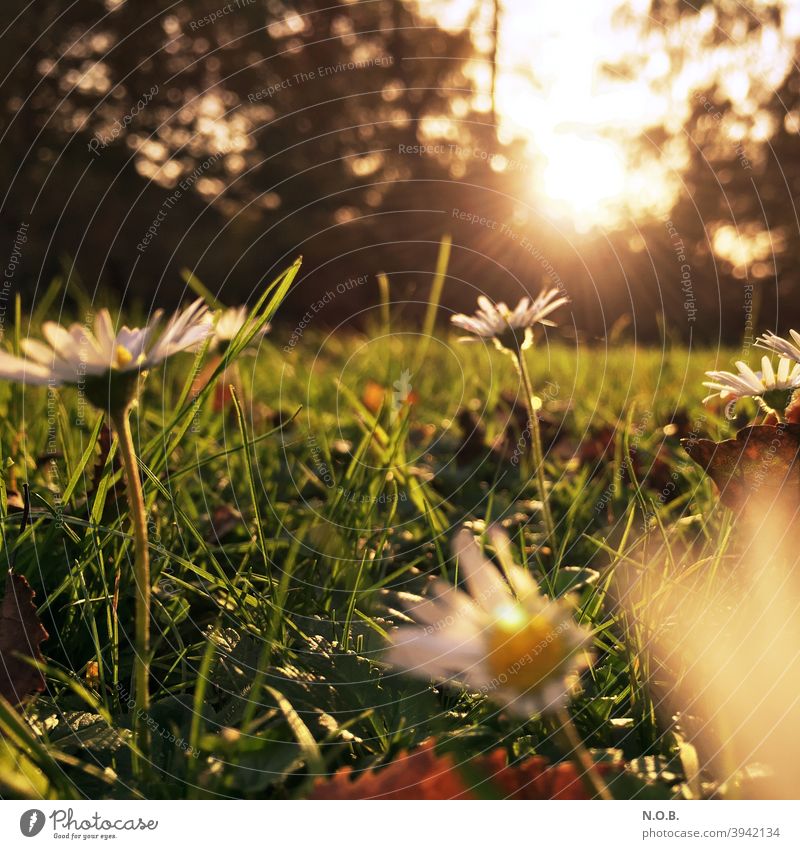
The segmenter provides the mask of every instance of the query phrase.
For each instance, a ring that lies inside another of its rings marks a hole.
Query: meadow
[[[113,837],[101,819],[110,800],[643,800],[641,818],[564,817],[564,806],[504,810],[504,818],[447,817],[448,839],[495,839],[505,829],[625,844],[625,827],[639,839],[690,840],[688,817],[670,838],[676,800],[800,800],[800,333],[797,190],[800,185],[800,3],[561,3],[499,2],[178,0],[149,9],[125,0],[13,3],[4,35],[5,255],[0,293],[0,718],[0,800],[40,799],[9,812],[22,842],[51,826],[56,837]],[[251,829],[245,805],[230,819],[219,805],[176,821],[176,805],[145,805],[166,827],[230,840]],[[727,821],[710,813],[703,837],[786,837],[772,809],[726,805]],[[276,805],[254,812],[266,837],[318,828],[374,836],[366,816],[288,817]],[[373,807],[383,844],[408,840]],[[414,822],[415,833],[442,831],[431,808]],[[91,805],[96,822],[61,823]]]
[[[569,344],[549,330],[527,354],[533,381],[543,401],[541,419],[556,545],[545,545],[527,446],[527,414],[510,359],[489,345],[464,345],[446,329],[429,337],[388,316],[367,331],[333,334],[279,327],[227,365],[194,401],[203,354],[176,358],[146,381],[132,420],[146,503],[153,586],[151,749],[143,770],[132,767],[133,553],[120,466],[103,414],[84,404],[78,391],[2,385],[2,543],[6,563],[29,580],[48,639],[42,644],[46,689],[19,708],[0,700],[3,796],[120,798],[291,797],[325,794],[324,778],[347,766],[355,775],[385,765],[431,740],[478,796],[507,795],[473,765],[500,749],[511,764],[537,755],[556,765],[563,757],[549,726],[538,717],[522,722],[481,696],[413,680],[383,661],[386,638],[395,624],[407,620],[403,605],[424,592],[431,576],[456,579],[448,540],[461,525],[479,533],[496,522],[511,536],[515,557],[550,596],[573,598],[576,620],[592,630],[595,661],[582,675],[571,708],[576,727],[596,759],[612,767],[611,790],[620,798],[724,795],[725,788],[699,770],[696,753],[662,704],[654,678],[648,633],[619,599],[619,582],[667,581],[688,594],[705,594],[725,559],[730,519],[705,475],[680,448],[679,437],[732,435],[733,422],[701,405],[703,371],[735,352],[639,347],[630,342]]]

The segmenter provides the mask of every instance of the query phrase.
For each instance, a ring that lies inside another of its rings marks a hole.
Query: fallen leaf
[[[519,392],[504,390],[501,394],[495,413],[495,418],[500,425],[501,437],[498,441],[498,446],[506,457],[518,456],[521,451],[530,452],[529,419],[528,407]],[[566,459],[574,453],[575,447],[568,433],[567,420],[568,407],[551,402],[538,410],[539,425],[544,455]]]
[[[599,473],[603,466],[613,461],[615,455],[617,434],[617,428],[608,424],[595,429],[582,440],[577,452],[577,456],[581,466],[588,466],[592,475]]]
[[[41,672],[17,655],[28,655],[39,661],[44,661],[40,645],[48,636],[37,615],[33,600],[35,594],[26,579],[9,571],[6,579],[5,592],[0,609],[0,694],[14,705],[21,703],[28,695],[44,690],[45,682]]]
[[[99,663],[96,661],[91,661],[87,663],[85,677],[87,687],[91,689],[98,689],[100,682],[100,672]]]
[[[707,472],[718,488],[721,502],[732,509],[759,513],[778,510],[792,516],[800,505],[800,424],[752,425],[739,430],[734,438],[718,442],[708,439],[684,439],[680,443],[692,459]]]
[[[373,415],[377,415],[384,403],[386,392],[385,388],[375,380],[369,378],[364,388],[362,396],[362,403]]]
[[[225,504],[220,504],[215,507],[209,516],[209,527],[204,539],[209,541],[220,540],[241,526],[243,522],[241,512],[231,505]]]
[[[231,408],[232,402],[232,396],[230,386],[227,382],[218,381],[214,387],[213,404],[213,409],[215,413],[221,413]]]
[[[800,391],[796,390],[785,410],[785,418],[788,423],[800,423]]]
[[[460,464],[471,463],[479,459],[485,459],[492,449],[487,445],[486,430],[478,414],[467,408],[462,408],[457,412],[456,419],[462,434],[461,441],[455,454],[456,461]]]
[[[742,428],[734,438],[717,443],[709,439],[685,440],[683,446],[691,458],[706,471],[715,483],[721,503],[735,511],[740,537],[761,542],[759,561],[765,566],[777,559],[795,560],[800,540],[800,527],[796,521],[800,504],[800,424],[781,423],[774,425],[758,425]]]
[[[682,493],[677,483],[678,479],[674,472],[674,464],[673,453],[664,441],[657,448],[655,456],[638,464],[636,455],[632,458],[637,476],[641,475],[640,480],[642,485],[658,492],[659,502],[668,503]]]
[[[414,750],[402,753],[384,768],[367,770],[354,778],[351,768],[340,769],[331,778],[318,780],[311,794],[312,799],[413,799],[444,800],[481,798],[491,792],[506,798],[534,800],[567,799],[584,799],[589,798],[572,763],[551,764],[543,757],[533,756],[509,766],[506,750],[498,749],[462,764],[451,754],[436,755],[434,740],[429,740]],[[597,768],[604,773],[608,771],[609,766],[601,763]]]
[[[430,447],[437,434],[436,426],[430,423],[420,423],[414,422],[409,429],[409,443],[417,449]]]

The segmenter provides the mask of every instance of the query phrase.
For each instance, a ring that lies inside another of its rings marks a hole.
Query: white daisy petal
[[[478,634],[473,634],[470,638],[458,640],[446,635],[429,633],[423,629],[412,626],[403,626],[390,634],[391,644],[386,660],[393,665],[402,667],[408,672],[417,676],[437,678],[449,677],[481,663],[486,654],[486,646]]]
[[[512,600],[510,588],[493,565],[483,557],[472,533],[463,528],[456,536],[453,547],[454,553],[458,558],[459,569],[463,573],[467,585],[473,598],[484,610],[491,611]]]
[[[794,330],[790,330],[790,334],[792,338],[793,343],[771,332],[768,332],[757,338],[755,343],[756,347],[764,348],[796,362],[800,362],[800,333]]]
[[[163,360],[179,352],[195,349],[204,341],[212,329],[208,319],[208,310],[202,300],[198,299],[182,312],[174,315],[148,355],[146,362],[151,367],[157,365]]]
[[[704,399],[703,404],[716,397],[724,400],[731,397],[736,400],[746,397],[759,397],[772,390],[796,389],[800,380],[800,362],[792,366],[790,360],[784,357],[780,357],[777,372],[773,366],[771,360],[766,356],[762,358],[762,372],[755,373],[747,364],[741,361],[736,362],[738,374],[724,371],[709,371],[705,373],[709,379],[702,384],[714,391]]]
[[[483,323],[474,318],[463,315],[456,315],[451,317],[451,323],[462,329],[473,333],[478,336],[487,336],[492,335],[490,329]]]
[[[523,297],[519,302],[513,312],[512,319],[518,321],[523,319],[523,318],[529,310],[531,302],[529,297]]]
[[[11,355],[5,352],[0,351],[0,378],[35,385],[46,385],[54,380],[54,373],[52,369],[44,365]]]
[[[751,368],[744,361],[736,361],[736,365],[742,379],[746,381],[751,387],[756,388],[761,386],[761,380]]]
[[[249,321],[248,310],[244,305],[223,310],[216,320],[214,327],[214,336],[215,342],[223,344],[231,341],[242,331]],[[271,328],[269,322],[260,328],[253,341],[256,342],[267,334]]]
[[[537,323],[554,324],[545,317],[570,300],[566,296],[561,295],[558,289],[553,288],[539,294],[533,302],[527,297],[523,297],[512,311],[504,302],[492,303],[484,294],[477,298],[478,308],[472,317],[459,314],[451,317],[451,323],[477,335],[482,337],[499,339],[510,331],[516,333],[524,333],[523,348],[528,346],[532,340],[530,329]]]
[[[493,315],[496,311],[495,306],[487,296],[481,295],[477,297],[478,308],[488,315]]]
[[[777,383],[785,383],[788,378],[790,367],[790,362],[787,358],[781,357],[779,360],[776,376]]]
[[[486,532],[496,551],[507,580],[511,586],[517,598],[522,600],[531,595],[538,595],[538,586],[529,573],[515,564],[511,551],[511,542],[506,533],[498,525],[492,525]]]
[[[482,614],[481,610],[475,603],[470,595],[446,583],[440,578],[432,582],[431,593],[432,598],[452,615],[475,626],[480,625]]]
[[[69,361],[72,354],[74,342],[73,338],[69,332],[62,326],[54,322],[45,322],[42,327],[42,332],[45,338],[54,350],[56,356]]]
[[[20,341],[20,347],[28,359],[33,361],[38,364],[51,367],[55,359],[55,355],[52,348],[36,340],[28,338]]]
[[[412,606],[408,606],[407,613],[417,622],[425,626],[428,632],[435,633],[446,629],[450,634],[455,633],[459,628],[467,633],[474,624],[474,620],[468,616],[460,615],[457,609],[451,607],[446,604],[439,603],[434,599],[426,599]]]
[[[67,362],[77,371],[81,367],[85,368],[86,372],[90,374],[99,374],[103,373],[111,368],[114,360],[114,348],[104,349],[90,330],[79,324],[72,324],[68,331],[72,341],[68,355],[62,358]]]
[[[41,328],[47,344],[31,338],[21,342],[24,359],[0,351],[0,378],[33,384],[47,383],[84,385],[87,376],[98,377],[109,376],[108,391],[115,374],[157,365],[172,354],[199,346],[210,331],[207,309],[200,300],[179,314],[175,314],[155,345],[149,346],[162,314],[158,311],[144,328],[123,328],[115,335],[110,313],[105,309],[98,310],[92,330],[77,322],[66,328],[54,322],[46,322]],[[135,384],[126,378],[126,382],[118,384],[128,393],[135,392]],[[103,398],[94,401],[104,405]]]
[[[769,388],[775,387],[776,377],[769,357],[765,355],[762,358],[762,380],[765,386]]]
[[[104,308],[98,311],[95,320],[95,336],[101,352],[104,356],[107,362],[113,361],[116,345],[115,334],[110,312]]]

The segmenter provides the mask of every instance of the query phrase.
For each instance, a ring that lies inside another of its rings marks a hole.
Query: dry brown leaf
[[[218,381],[214,388],[213,405],[213,409],[215,413],[220,413],[232,408],[232,396],[230,384],[222,381]],[[239,398],[243,397],[242,393],[239,393]]]
[[[731,508],[751,513],[755,519],[759,513],[777,510],[791,518],[800,505],[800,424],[786,424],[749,426],[738,431],[735,438],[718,442],[708,439],[685,439],[680,442],[691,458],[707,472],[717,486],[722,503]]]
[[[26,655],[43,662],[40,645],[48,636],[38,617],[33,601],[35,594],[26,579],[9,571],[6,579],[5,592],[0,609],[0,694],[14,705],[21,703],[28,695],[44,690],[45,682],[40,671],[17,655]]]
[[[208,541],[219,540],[226,536],[242,524],[242,513],[231,505],[225,504],[215,506],[209,517],[209,527],[205,537]]]
[[[800,391],[795,391],[789,403],[786,408],[784,416],[787,422],[796,424],[800,422]]]
[[[351,768],[341,769],[330,778],[317,781],[310,797],[316,799],[419,799],[436,800],[475,799],[487,795],[488,791],[507,798],[534,800],[555,799],[587,799],[586,791],[573,765],[568,762],[550,766],[546,759],[538,756],[527,758],[517,764],[508,765],[506,752],[499,749],[460,765],[452,754],[436,755],[434,740],[428,740],[415,750],[403,753],[382,769],[364,771],[353,780]],[[608,767],[602,764],[597,767],[607,773]]]

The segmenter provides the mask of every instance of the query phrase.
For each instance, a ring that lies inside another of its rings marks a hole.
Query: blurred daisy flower
[[[535,324],[554,325],[546,317],[559,307],[569,302],[567,297],[561,295],[558,289],[552,288],[539,294],[533,302],[527,297],[523,297],[512,311],[504,302],[495,304],[482,294],[478,299],[478,309],[473,316],[458,314],[451,317],[451,323],[479,338],[492,339],[499,348],[513,351],[527,348],[534,342],[532,329]],[[465,337],[460,341],[477,341],[471,337]]]
[[[756,339],[755,346],[772,351],[797,363],[800,363],[800,333],[794,330],[789,331],[793,341],[787,340],[769,331]]]
[[[173,315],[160,333],[162,312],[158,310],[143,328],[124,327],[115,330],[109,311],[102,308],[95,316],[93,329],[87,325],[75,323],[66,328],[54,322],[46,322],[41,329],[45,342],[28,338],[20,343],[24,358],[0,351],[0,378],[35,385],[85,385],[90,399],[96,406],[99,399],[96,391],[104,387],[108,394],[109,378],[118,375],[134,380],[139,372],[155,367],[177,352],[197,349],[209,333],[207,308],[198,300],[184,310]]]
[[[762,361],[762,371],[754,372],[747,364],[741,361],[736,362],[737,374],[725,371],[707,371],[706,376],[710,379],[702,384],[714,391],[703,399],[703,404],[716,397],[722,400],[737,400],[747,397],[763,399],[775,392],[785,393],[800,387],[800,363],[794,363],[786,357],[780,357],[777,370],[774,369],[768,356],[763,356]],[[774,398],[767,398],[770,408],[777,405],[769,403]],[[783,407],[788,398],[781,398]]]
[[[220,375],[219,369],[220,365],[228,354],[232,344],[236,339],[237,355],[257,354],[258,344],[271,329],[271,325],[267,322],[260,326],[258,321],[246,306],[222,308],[207,316],[211,334],[211,355],[206,363],[204,370],[197,376],[193,386],[193,392],[197,395],[209,381],[215,380],[214,397],[214,411],[219,412],[227,408],[233,401],[231,386],[241,401],[246,395],[237,360],[230,360]],[[239,343],[246,339],[245,347],[239,347]]]
[[[213,341],[219,348],[225,348],[242,330],[248,322],[250,318],[249,312],[246,306],[240,306],[222,309],[216,318],[213,331]],[[251,342],[251,345],[265,336],[271,329],[271,325],[267,323],[259,329],[255,337]]]
[[[484,558],[471,532],[461,529],[452,546],[470,594],[437,580],[433,597],[415,606],[408,614],[420,624],[400,627],[392,634],[388,662],[417,677],[453,684],[486,694],[518,715],[527,716],[560,710],[567,700],[575,675],[590,662],[587,650],[592,635],[576,624],[566,603],[546,599],[529,573],[512,562],[509,537],[495,527],[488,532],[503,567],[503,573]]]

